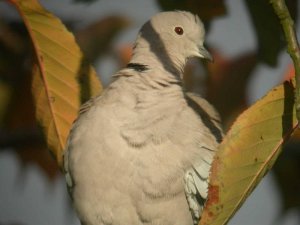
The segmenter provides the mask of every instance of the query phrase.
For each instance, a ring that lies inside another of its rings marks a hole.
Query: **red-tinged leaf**
[[[119,63],[119,67],[121,68],[126,67],[126,66],[129,62],[132,55],[132,45],[128,44],[127,45],[123,45],[118,48],[116,54],[115,54]]]
[[[288,68],[284,75],[284,80],[289,80],[293,78],[294,76],[295,78],[295,70],[293,65],[291,63],[288,67]]]
[[[199,225],[222,225],[226,224],[253,190],[266,173],[273,165],[282,149],[282,146],[295,129],[297,125],[294,104],[294,84],[291,82],[286,82],[282,85],[278,86],[273,89],[264,97],[239,116],[223,140],[217,153],[212,166],[210,178],[210,184],[208,200]]]

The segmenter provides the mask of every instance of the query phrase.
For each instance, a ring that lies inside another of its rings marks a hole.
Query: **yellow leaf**
[[[266,173],[273,165],[282,149],[282,145],[286,141],[296,128],[297,124],[294,105],[294,86],[292,82],[286,82],[282,85],[278,86],[273,89],[264,97],[243,113],[236,121],[221,144],[213,163],[210,178],[210,184],[208,200],[199,225],[223,225],[227,223]]]
[[[32,41],[37,60],[37,66],[34,70],[33,82],[32,89],[36,105],[36,116],[43,128],[49,149],[55,157],[60,167],[62,164],[62,154],[70,128],[77,115],[81,103],[90,97],[100,93],[101,85],[93,68],[88,65],[75,41],[74,37],[65,27],[60,20],[41,7],[37,0],[9,0],[18,10],[27,28]]]

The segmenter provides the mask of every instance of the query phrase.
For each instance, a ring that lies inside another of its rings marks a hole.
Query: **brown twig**
[[[295,100],[296,116],[298,120],[299,123],[300,121],[300,51],[294,25],[294,22],[290,15],[289,11],[286,5],[284,0],[269,0],[272,5],[275,12],[279,18],[282,25],[285,36],[285,37],[287,44],[287,50],[289,54],[293,61],[295,70],[295,78],[296,82],[295,93]]]

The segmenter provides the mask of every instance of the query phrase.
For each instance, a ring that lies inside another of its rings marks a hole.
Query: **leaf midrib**
[[[46,80],[44,67],[42,62],[41,61],[40,54],[43,54],[39,47],[39,46],[35,38],[34,32],[33,29],[31,29],[30,23],[28,19],[26,14],[24,14],[22,10],[20,8],[19,4],[18,4],[13,1],[12,2],[16,7],[19,13],[23,19],[24,23],[27,28],[29,35],[31,38],[32,43],[36,53],[36,57],[38,64],[39,69],[44,83],[47,83]],[[57,126],[57,122],[55,117],[53,116],[52,117],[52,119],[55,125],[55,131],[59,141],[61,149],[63,149],[64,143],[63,145],[62,137],[59,135],[60,133]],[[54,115],[54,111],[53,106],[49,101],[50,97],[49,94],[49,90],[47,86],[48,85],[44,85],[45,90],[47,98],[47,103],[49,106],[51,115],[53,115]],[[45,15],[40,13],[39,15],[43,16]]]

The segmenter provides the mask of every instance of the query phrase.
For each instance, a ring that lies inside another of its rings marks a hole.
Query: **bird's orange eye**
[[[179,35],[182,35],[184,32],[182,27],[175,27],[174,31]]]

